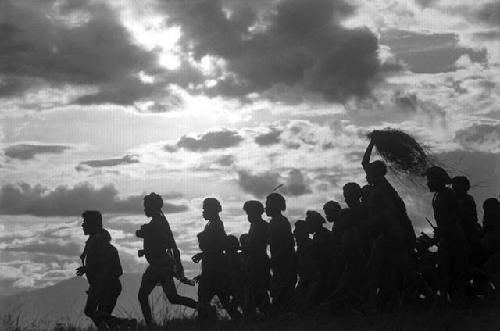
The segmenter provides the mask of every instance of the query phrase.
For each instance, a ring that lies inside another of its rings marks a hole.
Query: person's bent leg
[[[161,282],[163,290],[168,300],[173,304],[183,305],[196,310],[198,305],[196,301],[190,298],[183,296],[179,295],[176,288],[172,276]]]

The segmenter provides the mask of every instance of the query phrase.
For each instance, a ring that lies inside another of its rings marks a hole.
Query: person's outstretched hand
[[[199,262],[202,258],[202,253],[198,253],[196,254],[192,257],[192,261],[195,263],[199,263]]]
[[[77,276],[83,276],[86,272],[86,267],[84,266],[82,266],[78,268],[77,267],[76,272]]]

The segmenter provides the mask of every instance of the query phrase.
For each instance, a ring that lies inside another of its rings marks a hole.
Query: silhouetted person
[[[364,225],[368,218],[367,208],[361,204],[361,198],[362,192],[360,186],[355,183],[347,183],[343,188],[344,198],[348,208],[342,209],[339,216],[340,223],[343,227],[341,240],[342,254],[345,261],[345,266],[341,275],[338,286],[332,298],[337,306],[341,303],[346,309],[346,305],[356,305],[363,304],[366,298],[367,256],[363,250],[371,251],[371,239]]]
[[[231,305],[228,284],[229,281],[228,266],[224,251],[227,241],[224,226],[219,214],[222,210],[220,203],[216,198],[206,198],[203,202],[203,218],[208,221],[203,231],[198,234],[198,239],[199,247],[202,252],[197,254],[192,257],[193,262],[198,263],[201,259],[202,263],[202,271],[198,287],[199,317],[201,320],[212,319],[216,318],[215,311],[215,307],[210,304],[213,297],[217,296],[222,305],[233,319],[241,316],[240,312]]]
[[[463,231],[466,238],[469,251],[469,262],[475,266],[479,266],[481,261],[481,245],[479,240],[481,229],[478,220],[476,205],[473,197],[468,192],[470,188],[470,181],[464,176],[457,176],[452,179],[452,188],[457,199],[458,207],[457,214],[459,223]]]
[[[322,215],[315,211],[309,210],[306,213],[306,217],[305,221],[309,229],[309,233],[313,235],[313,244],[315,264],[319,274],[317,281],[317,290],[314,294],[313,301],[314,304],[319,304],[324,299],[327,294],[328,277],[329,275],[331,263],[330,254],[330,232],[322,225],[326,222]]]
[[[476,205],[474,199],[468,192],[470,188],[470,183],[468,179],[464,176],[457,176],[452,179],[452,188],[455,193],[458,204],[458,209],[457,213],[459,217],[458,220],[467,238],[471,237],[475,237],[479,234],[480,228],[478,220]]]
[[[173,304],[180,304],[196,310],[197,304],[195,300],[179,295],[173,279],[175,277],[180,279],[184,279],[184,271],[180,259],[180,252],[177,246],[168,222],[162,212],[163,200],[159,195],[152,193],[144,197],[144,212],[146,216],[151,218],[150,222],[141,226],[140,230],[136,231],[136,235],[144,240],[144,247],[143,251],[138,251],[140,256],[144,254],[149,265],[143,275],[138,295],[138,297],[146,324],[149,326],[153,324],[153,319],[150,306],[148,301],[148,297],[156,286],[161,285],[168,300]]]
[[[483,204],[484,215],[483,222],[483,231],[481,237],[481,242],[484,254],[482,268],[492,280],[497,289],[500,285],[500,202],[495,198],[487,198]]]
[[[409,264],[409,256],[412,252],[415,242],[415,234],[411,222],[408,217],[404,203],[398,194],[385,177],[388,170],[385,163],[379,160],[370,163],[370,157],[374,144],[372,140],[367,148],[362,161],[362,165],[366,175],[366,180],[372,187],[367,203],[368,212],[370,216],[366,224],[368,231],[374,231],[377,236],[374,242],[368,264],[371,293],[370,297],[372,308],[375,309],[377,287],[384,302],[393,298],[396,293],[394,275],[397,266]]]
[[[115,247],[111,243],[111,237],[108,231],[102,228],[102,216],[100,212],[88,210],[82,214],[83,220],[82,226],[84,234],[90,236],[85,245],[84,251],[80,258],[84,266],[77,268],[77,275],[80,276],[86,275],[89,283],[88,296],[84,311],[87,316],[91,318],[97,328],[100,330],[121,325],[131,325],[136,324],[135,320],[122,319],[112,316],[112,313],[122,289],[119,278],[123,273],[118,253]]]
[[[367,207],[370,208],[370,199],[377,196],[381,191],[390,199],[391,199],[394,206],[394,212],[396,221],[403,230],[405,242],[409,253],[413,252],[413,249],[415,245],[416,235],[411,221],[407,213],[406,207],[404,202],[392,185],[388,181],[385,177],[387,173],[387,168],[384,162],[380,160],[370,162],[371,153],[374,146],[373,140],[371,140],[364,154],[362,162],[362,166],[365,171],[367,181],[369,186],[364,186],[364,188],[367,192],[363,193],[362,190],[362,199],[364,194],[370,192],[366,201]]]
[[[297,279],[296,260],[294,248],[294,242],[291,230],[291,226],[287,218],[282,215],[282,211],[286,210],[286,203],[284,197],[277,193],[272,193],[267,196],[265,210],[267,215],[271,217],[269,229],[269,238],[271,257],[271,267],[273,272],[271,284],[271,293],[273,309],[274,313],[286,312],[292,309],[294,290]]]
[[[484,201],[483,206],[483,229],[481,237],[481,242],[485,256],[485,258],[488,258],[495,253],[500,252],[500,202],[495,198],[489,198]]]
[[[446,299],[446,294],[454,295],[463,288],[463,276],[467,269],[467,254],[466,239],[460,226],[457,213],[458,209],[458,202],[455,193],[445,185],[451,184],[451,180],[446,171],[439,167],[435,166],[428,169],[425,174],[427,177],[427,184],[430,191],[434,193],[432,204],[434,212],[434,216],[437,226],[435,230],[435,236],[438,242],[438,253],[437,258],[438,270],[441,281],[440,292]]]
[[[239,306],[243,311],[246,307],[245,288],[246,287],[245,270],[245,258],[242,252],[238,238],[233,235],[227,235],[226,240],[225,255],[226,255],[229,280],[230,305],[232,306],[234,310],[238,310]]]
[[[270,269],[270,260],[267,252],[269,224],[261,217],[264,212],[264,206],[258,201],[253,200],[245,202],[243,208],[246,213],[250,227],[248,233],[247,262],[249,287],[248,310],[248,314],[253,315],[258,308],[260,313],[267,314],[270,306],[270,300],[268,292],[270,288],[270,282],[271,278]]]
[[[344,229],[341,224],[340,217],[341,207],[339,203],[334,201],[329,201],[324,204],[323,208],[327,221],[332,224],[329,249],[330,253],[330,260],[331,264],[329,270],[328,282],[326,291],[329,296],[333,294],[337,290],[340,279],[341,276],[345,267],[345,259],[342,253],[342,237]]]
[[[309,238],[309,230],[308,226],[304,220],[295,221],[294,232],[293,232],[297,246],[296,250],[297,262],[298,282],[296,288],[296,297],[297,299],[296,308],[298,312],[303,312],[310,308],[314,297],[318,289],[320,275],[316,263],[315,253],[313,244],[313,240]]]

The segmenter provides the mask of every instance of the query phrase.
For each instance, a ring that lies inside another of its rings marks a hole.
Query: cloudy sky
[[[365,134],[376,128],[394,127],[405,130],[430,147],[452,175],[463,174],[470,176],[478,207],[486,197],[498,196],[500,184],[500,4],[495,0],[209,0],[0,0],[0,294],[10,294],[48,285],[73,275],[85,238],[81,232],[81,212],[86,209],[100,209],[117,246],[126,272],[143,272],[146,263],[135,256],[141,243],[132,234],[146,220],[142,213],[142,196],[152,191],[164,195],[165,210],[182,251],[188,275],[193,276],[200,271],[188,258],[197,251],[196,234],[205,226],[200,214],[203,197],[214,196],[221,200],[226,231],[239,235],[249,228],[241,208],[245,199],[261,199],[280,183],[288,202],[287,215],[292,222],[302,217],[306,209],[320,210],[323,203],[331,199],[341,201],[341,186],[348,181],[365,182],[360,163],[367,142]],[[431,195],[420,186],[395,175],[390,180],[400,189],[417,228],[425,228],[424,216],[431,216]]]

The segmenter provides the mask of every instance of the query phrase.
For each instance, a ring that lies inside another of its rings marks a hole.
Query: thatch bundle
[[[380,155],[388,164],[393,170],[415,176],[420,176],[432,164],[430,156],[426,149],[426,147],[418,143],[414,138],[402,131],[394,129],[388,128],[383,130],[374,130],[366,136],[372,140]]]

